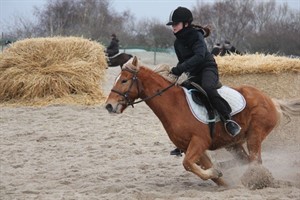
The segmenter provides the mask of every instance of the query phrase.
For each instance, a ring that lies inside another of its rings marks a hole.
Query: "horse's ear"
[[[135,55],[132,62],[132,66],[133,65],[136,67],[138,67],[138,60],[136,56]]]
[[[138,59],[135,55],[134,57],[127,61],[122,67],[122,69],[125,68],[132,70],[137,71],[139,70]]]

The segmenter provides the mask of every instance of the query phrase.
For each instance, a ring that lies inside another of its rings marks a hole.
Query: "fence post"
[[[1,52],[3,52],[3,47],[4,49],[3,45],[3,42],[4,34],[5,33],[1,32]]]
[[[154,65],[156,65],[156,57],[157,47],[155,45],[154,52]]]

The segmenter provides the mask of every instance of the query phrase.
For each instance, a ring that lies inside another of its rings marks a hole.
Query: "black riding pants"
[[[212,105],[223,118],[228,118],[231,112],[231,108],[227,101],[223,98],[221,97],[216,88],[219,82],[219,77],[218,72],[216,68],[207,68],[202,70],[200,75],[194,76],[193,75],[191,79],[190,80],[198,84],[205,90]],[[193,87],[192,85],[189,89]]]

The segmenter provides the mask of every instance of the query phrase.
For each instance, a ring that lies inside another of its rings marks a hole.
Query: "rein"
[[[132,105],[136,104],[149,100],[157,96],[159,96],[166,91],[172,87],[176,84],[176,80],[175,82],[171,84],[167,87],[163,89],[158,91],[154,94],[138,101],[131,101],[129,98],[129,93],[134,83],[136,83],[138,92],[138,96],[140,96],[140,89],[137,75],[138,73],[138,71],[135,71],[125,68],[121,71],[125,70],[133,74],[132,78],[128,80],[132,80],[130,85],[128,89],[125,93],[120,93],[122,92],[112,89],[111,91],[116,93],[124,97],[127,106],[130,106],[135,107]]]

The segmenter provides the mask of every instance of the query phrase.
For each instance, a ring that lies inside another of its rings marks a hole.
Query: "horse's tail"
[[[283,101],[283,100],[276,99],[272,99],[274,103],[277,110],[277,115],[279,119],[279,121],[277,124],[277,126],[280,122],[282,118],[282,115],[286,116],[289,119],[288,124],[291,120],[290,117],[293,116],[300,116],[300,99],[288,100]]]

